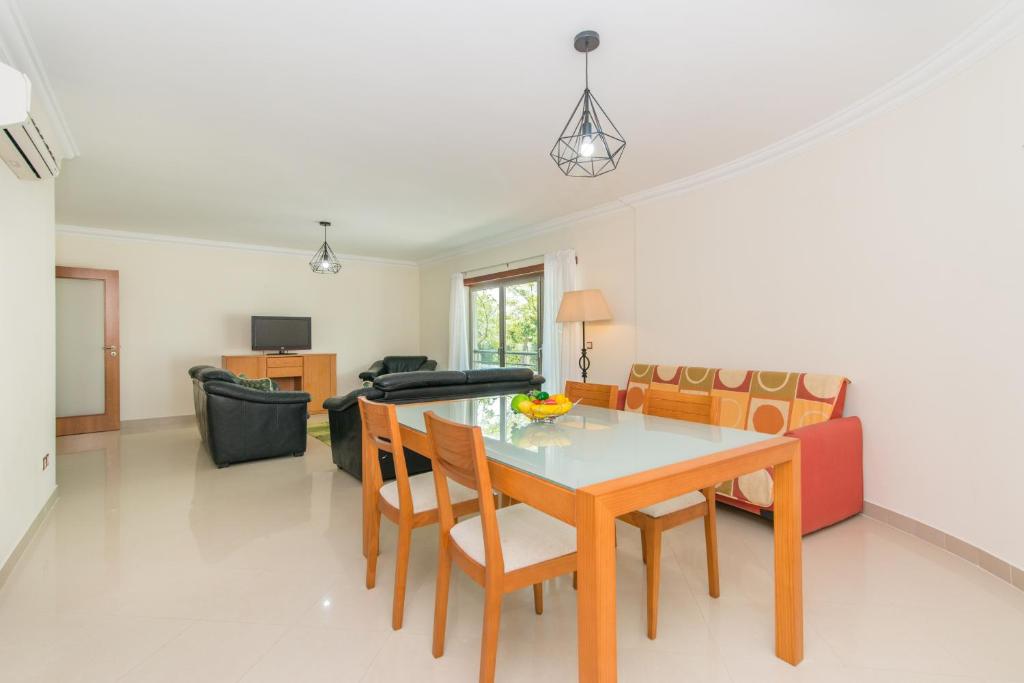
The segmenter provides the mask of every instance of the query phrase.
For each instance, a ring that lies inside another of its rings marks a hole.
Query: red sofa
[[[641,411],[646,391],[668,391],[719,396],[722,407],[721,425],[795,437],[801,441],[802,525],[805,535],[860,513],[863,507],[862,427],[859,418],[842,416],[849,381],[845,377],[812,374],[636,364],[631,369],[626,389],[619,392],[619,410]],[[718,485],[717,501],[771,518],[774,500],[773,472],[770,468]]]

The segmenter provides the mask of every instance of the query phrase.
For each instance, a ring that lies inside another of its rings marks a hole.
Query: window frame
[[[479,291],[498,288],[498,332],[499,346],[497,350],[499,368],[508,367],[506,363],[508,355],[523,356],[536,355],[536,373],[541,371],[543,356],[544,285],[543,265],[539,270],[533,269],[533,272],[502,277],[492,277],[488,276],[466,286],[468,299],[467,332],[469,336],[469,365],[471,369],[480,369],[481,363],[477,363],[477,354],[480,350],[475,347],[474,328],[475,317],[474,308],[474,293]],[[530,282],[537,282],[537,352],[506,352],[506,330],[505,291],[507,287]],[[530,367],[518,363],[515,367]],[[493,352],[489,348],[483,352]]]

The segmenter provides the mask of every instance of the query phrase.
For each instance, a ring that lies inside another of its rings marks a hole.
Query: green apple
[[[517,412],[521,412],[519,406],[522,402],[529,402],[530,400],[529,396],[523,394],[519,394],[514,396],[511,400],[510,405],[512,409]]]

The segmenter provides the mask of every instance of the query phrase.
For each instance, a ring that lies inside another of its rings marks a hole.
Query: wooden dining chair
[[[363,477],[370,477],[370,487],[376,494],[370,502],[370,509],[364,512],[364,530],[367,553],[366,587],[371,590],[375,587],[381,515],[398,526],[398,534],[393,601],[392,628],[397,630],[402,627],[412,529],[437,524],[439,517],[433,476],[430,471],[409,477],[394,404],[375,403],[360,396],[359,402],[363,433]],[[450,494],[453,515],[459,516],[476,512],[478,508],[477,491],[453,484]],[[383,483],[379,451],[391,454],[396,478],[388,483]]]
[[[647,635],[651,640],[656,639],[660,582],[660,564],[663,532],[698,518],[704,519],[709,592],[716,599],[719,595],[719,572],[718,565],[715,491],[714,486],[688,493],[621,516],[620,519],[640,529],[643,559],[646,566]],[[709,424],[718,424],[720,408],[718,397],[683,394],[669,391],[647,390],[643,406],[644,414]]]
[[[433,640],[433,656],[443,656],[452,560],[470,577],[484,588],[485,598],[479,681],[489,683],[494,680],[502,598],[504,594],[532,585],[536,614],[543,613],[542,581],[576,571],[576,531],[574,527],[524,504],[496,509],[491,496],[480,496],[480,515],[457,523],[451,497],[455,486],[460,485],[478,491],[491,491],[491,481],[480,428],[447,421],[428,411],[425,421],[434,456],[434,474],[440,510],[440,539]]]
[[[617,407],[618,389],[617,385],[611,385],[566,381],[565,394],[574,404],[578,401],[584,405],[614,409]]]

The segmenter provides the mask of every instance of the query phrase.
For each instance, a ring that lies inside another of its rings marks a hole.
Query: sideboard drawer
[[[266,362],[267,368],[302,368],[303,364],[303,358],[300,356],[283,356],[279,357],[267,357]]]

